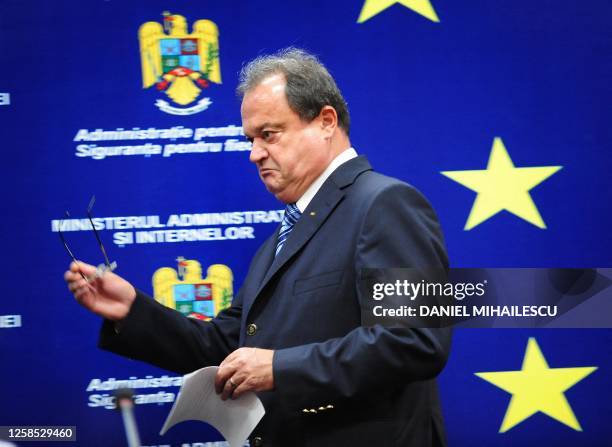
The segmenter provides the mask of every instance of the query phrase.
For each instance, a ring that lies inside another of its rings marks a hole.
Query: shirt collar
[[[350,147],[336,156],[322,173],[308,188],[296,203],[297,208],[303,213],[320,188],[330,175],[342,164],[358,156],[358,155],[354,148]]]

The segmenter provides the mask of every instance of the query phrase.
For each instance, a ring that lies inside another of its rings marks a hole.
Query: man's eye
[[[278,132],[276,131],[265,130],[261,132],[261,138],[266,142],[271,142],[275,140],[277,136]]]

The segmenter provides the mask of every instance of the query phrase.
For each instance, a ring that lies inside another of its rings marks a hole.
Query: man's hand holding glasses
[[[70,269],[66,271],[64,277],[70,290],[79,304],[96,314],[112,321],[119,321],[126,317],[136,296],[136,290],[128,281],[108,270],[102,275],[96,275],[97,268],[92,265],[73,261],[70,265]]]
[[[64,277],[69,289],[79,303],[90,311],[107,319],[117,322],[126,317],[136,296],[136,291],[131,284],[113,272],[117,266],[116,262],[110,262],[91,215],[91,210],[96,199],[92,196],[87,212],[88,217],[104,258],[104,263],[96,267],[77,260],[71,249],[70,249],[62,232],[62,222],[60,222],[59,236],[66,250],[73,261],[70,265],[69,270],[65,272]]]

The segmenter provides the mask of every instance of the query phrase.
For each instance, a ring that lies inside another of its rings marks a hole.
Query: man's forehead
[[[266,89],[273,93],[279,93],[284,91],[286,84],[286,79],[283,73],[273,73],[263,78],[254,86],[253,90],[261,87],[261,89]]]
[[[274,74],[266,77],[252,88],[245,92],[242,103],[244,108],[245,103],[254,102],[260,102],[270,100],[276,100],[280,98],[284,98],[286,82],[284,76],[280,74]]]
[[[260,127],[264,121],[272,120],[276,122],[279,118],[278,113],[285,113],[283,109],[288,108],[285,92],[286,81],[282,75],[273,75],[266,78],[256,86],[246,92],[243,98],[241,106],[241,113],[243,121],[243,125],[249,124],[251,126]]]
[[[267,76],[260,81],[257,86],[267,87],[270,88],[273,93],[284,92],[286,84],[286,80],[284,75],[280,73],[277,73]]]

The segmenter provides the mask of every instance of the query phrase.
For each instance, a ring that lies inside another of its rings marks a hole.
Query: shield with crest
[[[198,20],[194,23],[192,32],[188,33],[186,17],[175,14],[165,13],[163,25],[157,22],[146,22],[139,29],[140,50],[142,71],[143,88],[148,88],[154,85],[176,103],[183,106],[191,103],[196,100],[202,90],[208,87],[210,83],[221,84],[221,78],[219,56],[218,29],[215,23],[209,20]]]
[[[177,260],[179,266],[176,270],[170,267],[162,267],[153,274],[153,290],[155,299],[161,304],[174,309],[189,317],[204,320],[210,320],[222,310],[230,306],[233,296],[233,276],[231,270],[224,264],[213,264],[208,268],[206,277],[202,277],[202,265],[196,260],[189,260],[179,256]]]

